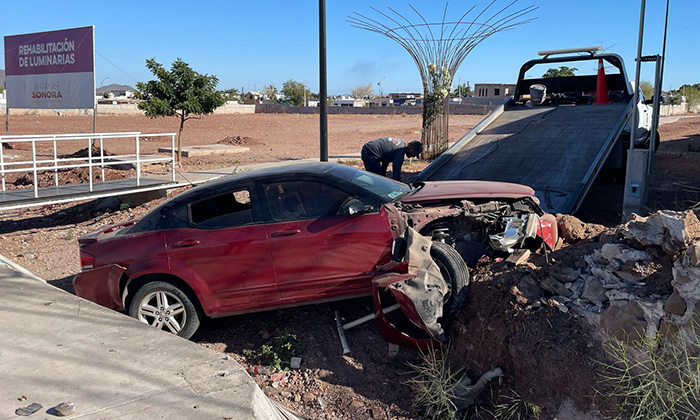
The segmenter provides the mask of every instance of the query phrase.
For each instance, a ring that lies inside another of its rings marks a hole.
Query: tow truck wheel
[[[436,263],[440,269],[441,273],[451,289],[445,296],[446,300],[443,309],[443,316],[450,316],[455,314],[462,306],[466,300],[468,294],[469,284],[469,272],[466,264],[457,251],[452,247],[442,242],[432,242],[430,253],[432,258]]]
[[[200,325],[200,313],[187,294],[172,284],[160,281],[154,281],[146,284],[137,291],[129,306],[129,315],[144,323],[187,339],[193,335]]]

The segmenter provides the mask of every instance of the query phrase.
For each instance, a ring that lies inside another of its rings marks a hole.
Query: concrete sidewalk
[[[14,410],[36,402],[44,407],[28,418],[45,419],[54,417],[49,409],[62,402],[73,402],[77,410],[69,418],[92,419],[118,418],[123,419],[258,419],[271,420],[296,418],[280,411],[264,394],[235,360],[225,360],[224,355],[173,335],[155,329],[117,312],[102,307],[56,288],[21,270],[0,256],[0,419],[19,419]],[[23,396],[28,398],[23,403],[18,399]]]

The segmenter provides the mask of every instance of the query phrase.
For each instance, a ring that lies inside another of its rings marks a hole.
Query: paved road
[[[235,360],[226,360],[222,354],[194,343],[155,329],[117,312],[102,307],[56,288],[16,266],[0,255],[0,419],[18,419],[15,410],[36,401],[44,407],[29,418],[43,419],[51,417],[49,409],[62,402],[73,402],[77,409],[71,418],[90,419],[210,419],[273,420],[294,418],[281,413]],[[23,403],[18,399],[23,395],[28,398]]]

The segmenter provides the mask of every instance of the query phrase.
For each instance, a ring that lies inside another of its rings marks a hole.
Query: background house
[[[114,98],[131,98],[136,90],[134,87],[127,85],[113,84],[96,88],[96,92],[97,96],[107,97],[106,95],[112,94]]]
[[[344,96],[338,97],[340,98],[333,99],[332,106],[339,107],[364,107],[366,103],[366,99],[357,99],[352,97]]]
[[[505,98],[514,94],[516,84],[490,83],[475,83],[473,91],[473,96],[479,98]]]

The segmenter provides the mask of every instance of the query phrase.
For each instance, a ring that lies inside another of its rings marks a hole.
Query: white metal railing
[[[126,132],[120,133],[53,134],[35,135],[14,135],[0,136],[0,180],[2,191],[6,191],[6,174],[11,173],[28,172],[33,174],[34,198],[38,198],[38,181],[37,177],[39,172],[54,171],[54,184],[58,186],[59,171],[74,168],[88,168],[89,174],[89,191],[93,193],[93,168],[99,167],[101,172],[101,181],[105,182],[105,167],[113,165],[136,164],[136,185],[141,186],[141,165],[145,163],[164,162],[170,162],[171,178],[172,182],[176,182],[175,161],[175,133],[155,133]],[[152,157],[144,158],[141,154],[140,142],[143,137],[151,138],[156,137],[170,137],[171,147],[171,153],[169,157]],[[6,161],[2,144],[9,143],[31,143],[32,160]],[[69,141],[86,141],[87,145],[88,157],[58,158],[59,143]],[[125,141],[134,140],[135,144],[135,154],[105,156],[104,140],[121,139]],[[37,143],[52,142],[52,159],[37,159]],[[93,145],[99,140],[99,156],[93,156]]]

